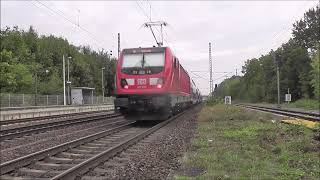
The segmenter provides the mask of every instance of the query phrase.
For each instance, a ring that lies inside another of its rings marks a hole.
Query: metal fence
[[[46,106],[59,105],[63,105],[63,95],[39,95],[35,96],[34,94],[7,94],[1,93],[0,95],[1,103],[1,107],[14,107],[35,106]],[[86,105],[95,104],[112,104],[114,98],[112,97],[108,97],[96,96],[90,97],[85,97],[83,98],[87,100],[82,103]]]

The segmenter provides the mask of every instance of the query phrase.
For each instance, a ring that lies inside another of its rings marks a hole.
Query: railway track
[[[298,118],[314,121],[320,121],[320,114],[318,113],[307,112],[297,111],[292,110],[275,108],[258,106],[253,105],[241,104],[236,104],[236,106],[239,106],[244,107],[250,109],[258,110],[266,112],[268,112],[281,115]]]
[[[84,116],[80,117],[80,116],[75,117],[60,121],[52,122],[45,123],[41,124],[26,126],[15,128],[5,129],[0,131],[0,141],[8,140],[20,137],[27,135],[32,134],[49,131],[55,129],[61,128],[78,124],[85,123],[102,120],[104,119],[108,119],[116,117],[121,116],[120,114],[97,114],[99,115],[88,116]]]
[[[0,179],[73,179],[78,178],[91,169],[106,161],[120,152],[126,149],[130,146],[138,142],[183,114],[182,112],[166,121],[156,124],[151,127],[137,126],[136,122],[129,122],[123,125],[85,137],[66,143],[47,149],[7,162],[0,165],[1,171],[1,175]]]
[[[109,112],[113,112],[113,110],[102,110],[100,111],[93,111],[85,112],[75,113],[63,114],[47,116],[43,116],[30,118],[23,118],[19,119],[5,120],[0,121],[0,126],[9,125],[21,123],[26,123],[38,121],[42,121],[55,119],[62,118],[66,118],[80,116],[91,114],[95,114]]]

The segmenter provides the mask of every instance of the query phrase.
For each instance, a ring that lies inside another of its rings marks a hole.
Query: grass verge
[[[307,99],[302,99],[298,100],[292,103],[284,105],[287,107],[292,108],[299,108],[307,110],[319,110],[320,104],[318,101],[319,100]]]
[[[320,131],[313,131],[304,127],[279,123],[271,114],[261,113],[250,111],[237,107],[221,105],[207,106],[200,112],[198,120],[199,122],[198,133],[192,141],[192,146],[183,158],[183,168],[176,172],[175,179],[320,179],[320,145],[319,140],[317,135]]]
[[[300,99],[294,102],[286,103],[282,103],[281,106],[282,108],[286,108],[301,111],[306,111],[304,110],[310,111],[314,111],[319,112],[320,107],[320,103],[318,100],[314,99]],[[262,103],[256,103],[252,105],[254,105],[270,107],[272,107],[276,108],[277,106],[277,104],[272,104],[264,102],[260,102]]]

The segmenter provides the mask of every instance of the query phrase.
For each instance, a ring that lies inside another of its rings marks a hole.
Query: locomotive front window
[[[121,72],[128,74],[155,74],[160,72],[163,71],[165,62],[165,55],[162,51],[162,53],[149,53],[129,54],[125,54],[123,58],[122,68]]]
[[[145,53],[144,56],[144,66],[147,67],[162,67],[164,66],[164,62],[165,58],[164,57],[164,53]]]
[[[122,68],[128,68],[137,67],[141,67],[141,64],[143,56],[142,54],[127,54],[126,56],[125,54],[123,61]]]

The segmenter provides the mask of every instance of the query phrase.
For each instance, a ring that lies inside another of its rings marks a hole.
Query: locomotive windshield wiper
[[[144,69],[146,67],[150,67],[150,66],[146,60],[145,58],[145,54],[143,52],[142,61],[142,69]]]
[[[141,65],[142,65],[142,68],[144,68],[145,62],[145,58],[144,53],[143,53]]]

